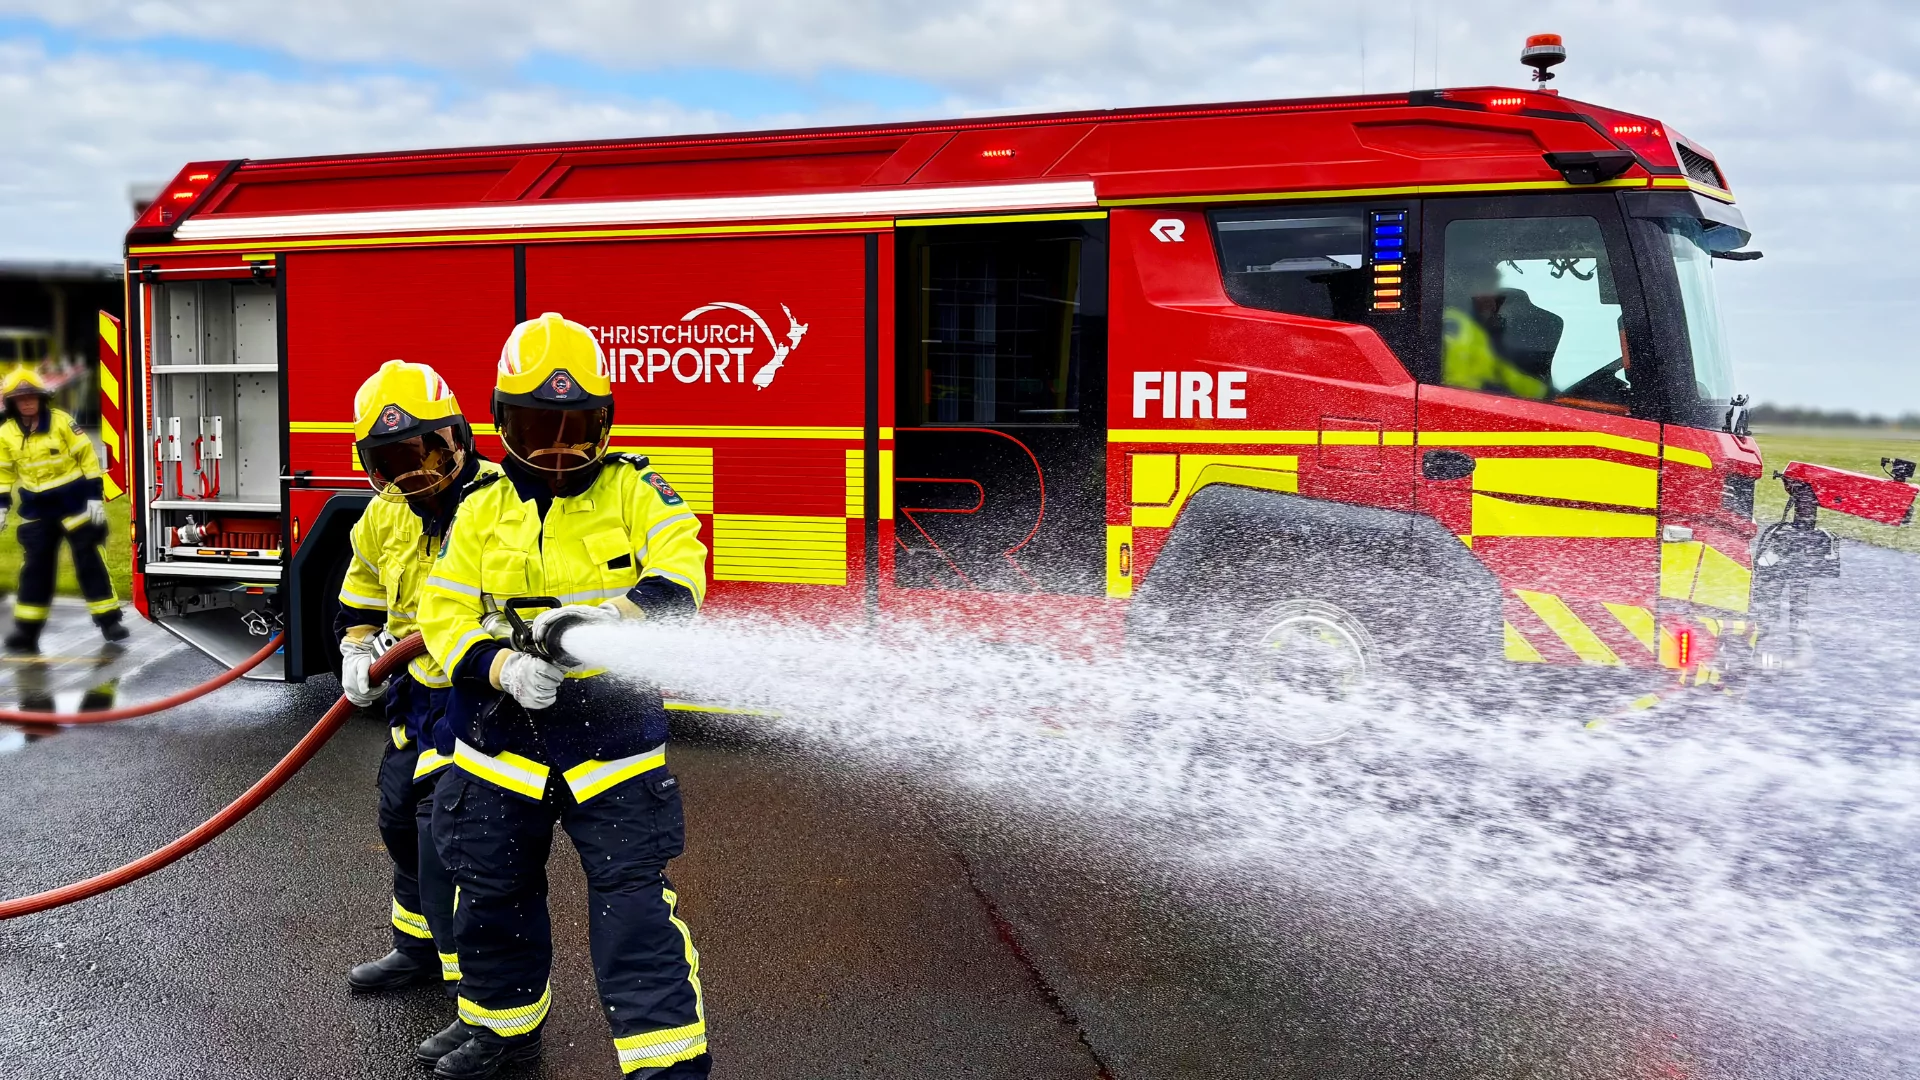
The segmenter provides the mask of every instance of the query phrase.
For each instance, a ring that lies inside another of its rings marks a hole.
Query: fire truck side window
[[[908,247],[906,287],[918,307],[909,315],[920,336],[903,373],[902,422],[917,425],[1075,425],[1081,422],[1086,319],[1104,316],[1104,310],[1086,310],[1082,294],[1090,273],[1104,268],[1083,267],[1084,240],[1077,236],[995,235],[971,231],[959,235],[915,238]]]
[[[1240,306],[1340,321],[1359,322],[1367,312],[1371,285],[1365,268],[1366,226],[1364,211],[1323,207],[1281,210],[1273,208],[1216,212],[1213,217],[1226,292]]]
[[[1631,388],[1619,293],[1599,222],[1588,216],[1461,219],[1446,224],[1439,378],[1448,386],[1622,413],[1628,412]]]

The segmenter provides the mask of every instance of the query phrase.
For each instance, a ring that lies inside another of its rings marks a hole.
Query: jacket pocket
[[[499,597],[512,597],[527,595],[526,552],[496,549],[483,552],[481,563],[481,587],[483,592]]]

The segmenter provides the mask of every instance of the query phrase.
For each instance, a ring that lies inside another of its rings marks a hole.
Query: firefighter
[[[465,488],[477,479],[497,475],[498,467],[474,451],[472,431],[449,387],[431,367],[392,359],[361,385],[354,400],[356,451],[377,496],[350,533],[351,556],[340,593],[335,628],[342,657],[341,684],[354,704],[365,707],[384,699],[391,732],[378,773],[378,829],[393,863],[392,949],[385,957],[352,967],[347,978],[355,992],[381,992],[425,981],[458,982],[459,965],[451,928],[453,888],[433,844],[431,830],[432,790],[451,759],[431,749],[433,723],[443,714],[450,680],[428,654],[415,658],[404,673],[382,685],[370,685],[370,666],[387,647],[416,630],[421,588]]]
[[[550,312],[516,327],[502,349],[492,412],[507,453],[503,478],[483,478],[468,492],[425,589],[420,617],[428,648],[453,679],[441,752],[453,755],[456,765],[436,795],[434,834],[459,894],[454,930],[461,960],[460,1021],[422,1044],[418,1054],[445,1080],[490,1076],[505,1063],[536,1057],[549,1004],[551,949],[546,870],[555,820],[565,827],[581,857],[589,889],[589,926],[596,980],[622,1070],[657,1078],[705,1076],[710,1069],[697,955],[664,868],[685,846],[679,784],[666,765],[667,717],[658,690],[617,684],[596,670],[571,670],[497,642],[500,609],[515,597],[552,597],[564,606],[543,611],[531,623],[536,642],[562,618],[601,621],[674,618],[696,613],[705,595],[706,553],[695,514],[645,458],[607,453],[614,408],[605,357],[588,329]]]
[[[1446,286],[1447,302],[1442,314],[1442,353],[1441,382],[1448,386],[1484,392],[1501,392],[1526,399],[1547,400],[1553,394],[1549,380],[1531,373],[1501,354],[1488,327],[1497,321],[1504,298],[1500,290],[1497,262],[1467,259],[1464,266],[1449,264]],[[1456,291],[1465,295],[1466,307],[1458,306]]]
[[[4,420],[0,420],[0,528],[4,528],[17,490],[23,563],[14,606],[15,626],[3,642],[7,651],[38,653],[40,636],[50,613],[59,545],[64,536],[70,549],[77,578],[95,624],[108,642],[121,642],[130,635],[99,549],[108,534],[100,461],[93,444],[70,415],[52,406],[50,389],[33,367],[19,364],[0,380],[0,396],[5,402]]]

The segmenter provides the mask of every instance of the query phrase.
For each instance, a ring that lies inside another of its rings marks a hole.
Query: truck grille
[[[1683,145],[1677,145],[1679,159],[1685,175],[1691,179],[1725,190],[1729,190],[1714,160]]]
[[[1744,519],[1751,520],[1754,513],[1757,478],[1736,474],[1730,474],[1725,477],[1723,491],[1723,508]]]

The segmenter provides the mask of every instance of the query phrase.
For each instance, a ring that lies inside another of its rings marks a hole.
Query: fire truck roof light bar
[[[183,221],[174,235],[180,241],[343,235],[430,230],[456,230],[790,219],[1091,207],[1098,204],[1091,179],[1026,183],[884,190],[861,190],[784,195],[538,204],[512,204],[455,208],[202,218]]]

